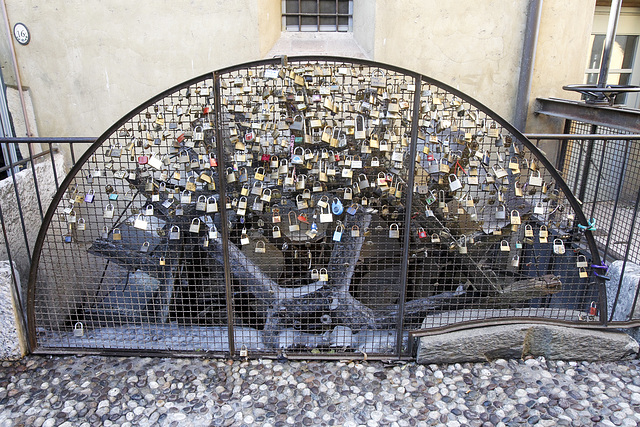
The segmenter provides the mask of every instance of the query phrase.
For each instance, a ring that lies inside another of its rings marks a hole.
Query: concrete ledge
[[[417,363],[425,364],[438,363],[454,363],[492,361],[499,358],[508,359],[543,356],[547,359],[555,360],[611,361],[636,358],[640,346],[633,338],[621,332],[588,330],[557,326],[516,324],[516,325],[495,326],[458,331],[441,335],[420,338],[417,355]]]
[[[10,265],[8,261],[2,261],[0,264],[0,360],[18,360],[25,356],[27,352],[26,335],[22,322],[19,309],[18,300],[19,296],[14,291]],[[20,283],[19,275],[14,267],[17,282]]]

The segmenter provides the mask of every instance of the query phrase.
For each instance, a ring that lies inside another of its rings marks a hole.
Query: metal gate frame
[[[46,214],[35,245],[29,281],[28,303],[29,341],[36,353],[91,353],[201,356],[205,355],[236,356],[243,353],[236,347],[234,331],[234,310],[232,298],[232,281],[229,262],[229,232],[226,209],[221,209],[222,225],[221,229],[224,263],[224,279],[227,292],[227,300],[229,351],[221,353],[151,350],[103,349],[52,347],[38,347],[35,305],[35,298],[40,258],[48,231],[57,209],[70,185],[84,166],[105,141],[130,119],[152,105],[180,89],[209,78],[214,80],[214,107],[218,162],[218,176],[222,177],[226,168],[225,162],[223,126],[224,120],[221,108],[221,77],[230,73],[258,66],[277,66],[287,63],[332,63],[383,69],[403,74],[414,81],[412,116],[409,149],[409,167],[408,171],[406,205],[412,206],[414,191],[419,130],[421,91],[422,85],[433,85],[449,93],[483,112],[517,140],[538,161],[554,180],[558,189],[563,192],[567,202],[575,214],[575,224],[589,224],[578,202],[552,163],[519,131],[483,104],[452,87],[429,77],[402,68],[370,61],[338,57],[302,56],[289,58],[279,58],[250,62],[226,68],[202,75],[175,86],[155,96],[130,112],[103,133],[79,160],[63,181]],[[410,244],[410,233],[405,233],[402,242],[403,259],[401,271],[396,329],[395,353],[376,356],[383,359],[411,357],[411,339],[408,348],[403,347],[403,337],[407,331],[403,321],[406,303],[407,273]],[[602,279],[597,274],[594,280],[598,287],[599,301],[599,320],[590,324],[606,325],[607,320],[605,287]],[[601,261],[591,230],[582,230],[586,245],[585,250],[591,254],[591,264],[600,265]],[[298,354],[287,352],[287,357],[316,358],[328,359],[332,358],[359,357],[357,353],[315,354],[308,352]],[[406,209],[402,222],[405,230],[411,230],[413,209]],[[227,196],[225,179],[220,179],[219,199],[224,200]],[[463,321],[442,329],[442,332],[466,327]],[[469,322],[468,327],[491,324],[492,319],[485,319],[480,322]],[[541,322],[567,324],[563,321],[538,318]],[[276,356],[277,354],[256,352],[255,356]],[[495,319],[496,324],[504,320]]]

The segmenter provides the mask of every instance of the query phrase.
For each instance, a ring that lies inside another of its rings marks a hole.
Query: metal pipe
[[[32,137],[33,135],[28,117],[20,75],[17,63],[17,59],[11,30],[6,5],[5,0],[2,0],[2,5],[4,21],[7,35],[7,39],[11,54],[13,67],[14,71],[20,99],[25,125],[26,133],[28,137]]]
[[[522,132],[524,132],[527,120],[529,101],[536,51],[540,23],[543,0],[531,0],[529,4],[522,55],[520,67],[520,73],[516,98],[513,125]]]
[[[606,87],[610,64],[611,53],[616,34],[619,15],[622,3],[622,0],[612,0],[606,36],[605,40],[597,86],[599,88],[604,88]]]

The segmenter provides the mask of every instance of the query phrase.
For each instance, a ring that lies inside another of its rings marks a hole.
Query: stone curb
[[[498,359],[515,359],[542,356],[549,360],[614,361],[635,358],[640,350],[639,343],[623,332],[579,329],[557,326],[521,324],[514,325],[494,326],[452,332],[441,335],[420,338],[418,348],[416,361],[421,364],[442,363],[480,362]]]

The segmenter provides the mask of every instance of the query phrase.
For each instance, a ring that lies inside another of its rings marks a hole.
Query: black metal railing
[[[608,264],[618,260],[623,262],[618,284],[608,289],[612,292],[613,302],[609,304],[609,320],[612,320],[620,299],[621,286],[625,275],[625,267],[630,263],[640,264],[640,241],[637,237],[640,224],[639,206],[640,200],[640,134],[605,126],[571,120],[567,120],[565,134],[529,134],[529,138],[537,143],[544,141],[557,141],[559,145],[556,160],[556,166],[575,195],[581,201],[585,215],[595,223],[593,234],[603,260]],[[616,319],[623,321],[635,321],[632,309],[626,319]],[[637,288],[634,295],[624,295],[634,301],[639,297]]]
[[[3,153],[0,175],[5,183],[0,201],[0,225],[3,237],[3,249],[6,259],[17,268],[12,270],[12,280],[15,294],[19,296],[18,302],[22,320],[26,326],[26,307],[27,281],[31,263],[32,253],[36,238],[47,208],[60,184],[76,161],[78,145],[83,144],[85,149],[94,142],[96,138],[0,138]]]

